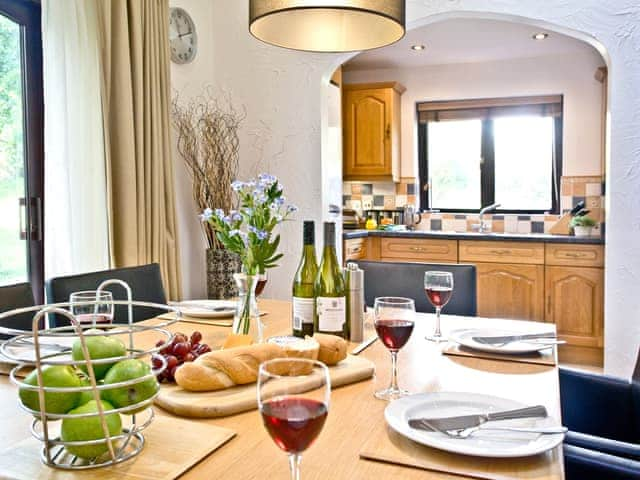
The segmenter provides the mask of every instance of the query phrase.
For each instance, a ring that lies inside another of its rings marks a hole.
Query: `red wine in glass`
[[[414,322],[406,320],[384,319],[379,319],[374,323],[377,334],[380,339],[387,348],[391,350],[398,350],[402,348],[409,339],[414,328]]]
[[[86,313],[84,314],[77,314],[76,319],[79,323],[84,324],[90,324],[95,322],[97,324],[111,324],[112,322],[113,316],[109,314],[99,313],[94,314],[92,313]]]
[[[450,299],[452,294],[452,288],[444,287],[431,287],[429,288],[425,288],[425,292],[429,300],[434,307],[442,307],[446,305]]]
[[[287,453],[300,453],[307,449],[314,441],[322,429],[326,419],[328,411],[324,403],[316,400],[297,397],[285,397],[263,403],[261,412],[264,424],[268,432],[278,446]]]

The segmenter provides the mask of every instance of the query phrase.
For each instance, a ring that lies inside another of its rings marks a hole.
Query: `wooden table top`
[[[419,314],[412,337],[399,354],[399,384],[413,393],[443,391],[483,393],[508,398],[528,404],[544,404],[552,417],[560,419],[559,385],[557,367],[445,355],[441,354],[442,346],[424,340],[424,336],[432,331],[434,316]],[[306,479],[376,479],[380,478],[427,479],[458,479],[462,477],[359,459],[359,451],[374,429],[384,421],[383,413],[387,403],[374,398],[373,392],[388,385],[390,377],[390,355],[379,340],[360,354],[376,363],[376,375],[372,379],[332,390],[331,407],[324,429],[312,447],[302,455],[302,476]],[[180,477],[186,480],[208,478],[243,479],[289,478],[287,456],[278,449],[264,428],[258,412],[252,411],[224,418],[192,420],[229,428],[237,432],[237,437]],[[5,446],[28,437],[31,418],[17,405],[17,390],[3,374],[0,378],[0,446]],[[476,326],[540,330],[541,323],[463,317],[443,316],[443,334],[452,329]],[[264,318],[266,337],[290,329],[290,302],[262,300],[259,307],[268,313]],[[203,333],[203,342],[216,346],[229,332],[229,328],[180,323],[172,325],[169,329],[187,333],[197,329]],[[564,479],[562,464],[552,469],[559,473],[536,478],[540,480]],[[562,462],[562,454],[549,457],[549,462]],[[375,334],[370,324],[365,330],[365,338]],[[172,416],[166,412],[156,408],[158,415]],[[83,478],[92,478],[91,471],[83,472]],[[168,431],[167,440],[170,449],[171,436]]]

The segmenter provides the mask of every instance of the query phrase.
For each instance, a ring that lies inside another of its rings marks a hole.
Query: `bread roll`
[[[274,344],[265,343],[211,352],[202,355],[193,362],[184,363],[175,371],[175,379],[177,384],[186,390],[193,391],[210,391],[223,389],[238,385],[256,382],[260,363],[272,359],[286,356],[282,348]]]
[[[347,341],[340,337],[334,335],[315,333],[313,337],[320,345],[317,359],[327,365],[332,366],[343,360],[347,357]]]

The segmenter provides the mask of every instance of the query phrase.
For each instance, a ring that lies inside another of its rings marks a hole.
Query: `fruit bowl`
[[[18,314],[29,312],[34,314],[32,331],[11,331],[15,336],[0,345],[0,353],[17,364],[10,373],[10,379],[19,389],[21,408],[34,417],[31,426],[31,434],[42,443],[41,461],[51,467],[70,470],[98,468],[126,461],[142,451],[145,441],[142,431],[150,425],[154,417],[153,400],[160,393],[157,378],[166,368],[166,361],[160,356],[154,357],[161,347],[154,345],[159,333],[167,341],[171,341],[173,334],[165,328],[181,319],[180,308],[159,304],[127,300],[123,301],[109,301],[116,305],[128,305],[129,317],[127,324],[99,324],[100,330],[94,329],[95,325],[80,324],[68,308],[71,303],[62,303],[18,309],[0,314],[0,320]],[[133,324],[131,312],[133,307],[149,307],[176,313],[174,319],[160,320],[154,325]],[[72,324],[62,327],[39,329],[42,320],[48,313],[66,317]],[[152,346],[148,348],[135,347],[146,337],[155,339],[144,343]],[[19,378],[26,369],[33,369],[25,378]],[[89,301],[82,304],[90,305],[99,303]],[[149,365],[153,354],[154,366]]]

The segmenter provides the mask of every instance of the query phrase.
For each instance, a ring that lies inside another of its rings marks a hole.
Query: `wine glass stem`
[[[437,307],[435,308],[436,312],[436,321],[435,328],[434,337],[441,337],[440,320],[441,307]]]
[[[396,351],[391,351],[392,365],[392,372],[390,390],[399,390],[397,378],[397,356],[398,352]]]
[[[289,456],[289,461],[291,476],[291,480],[300,480],[300,467],[301,455],[298,453],[290,453]]]

